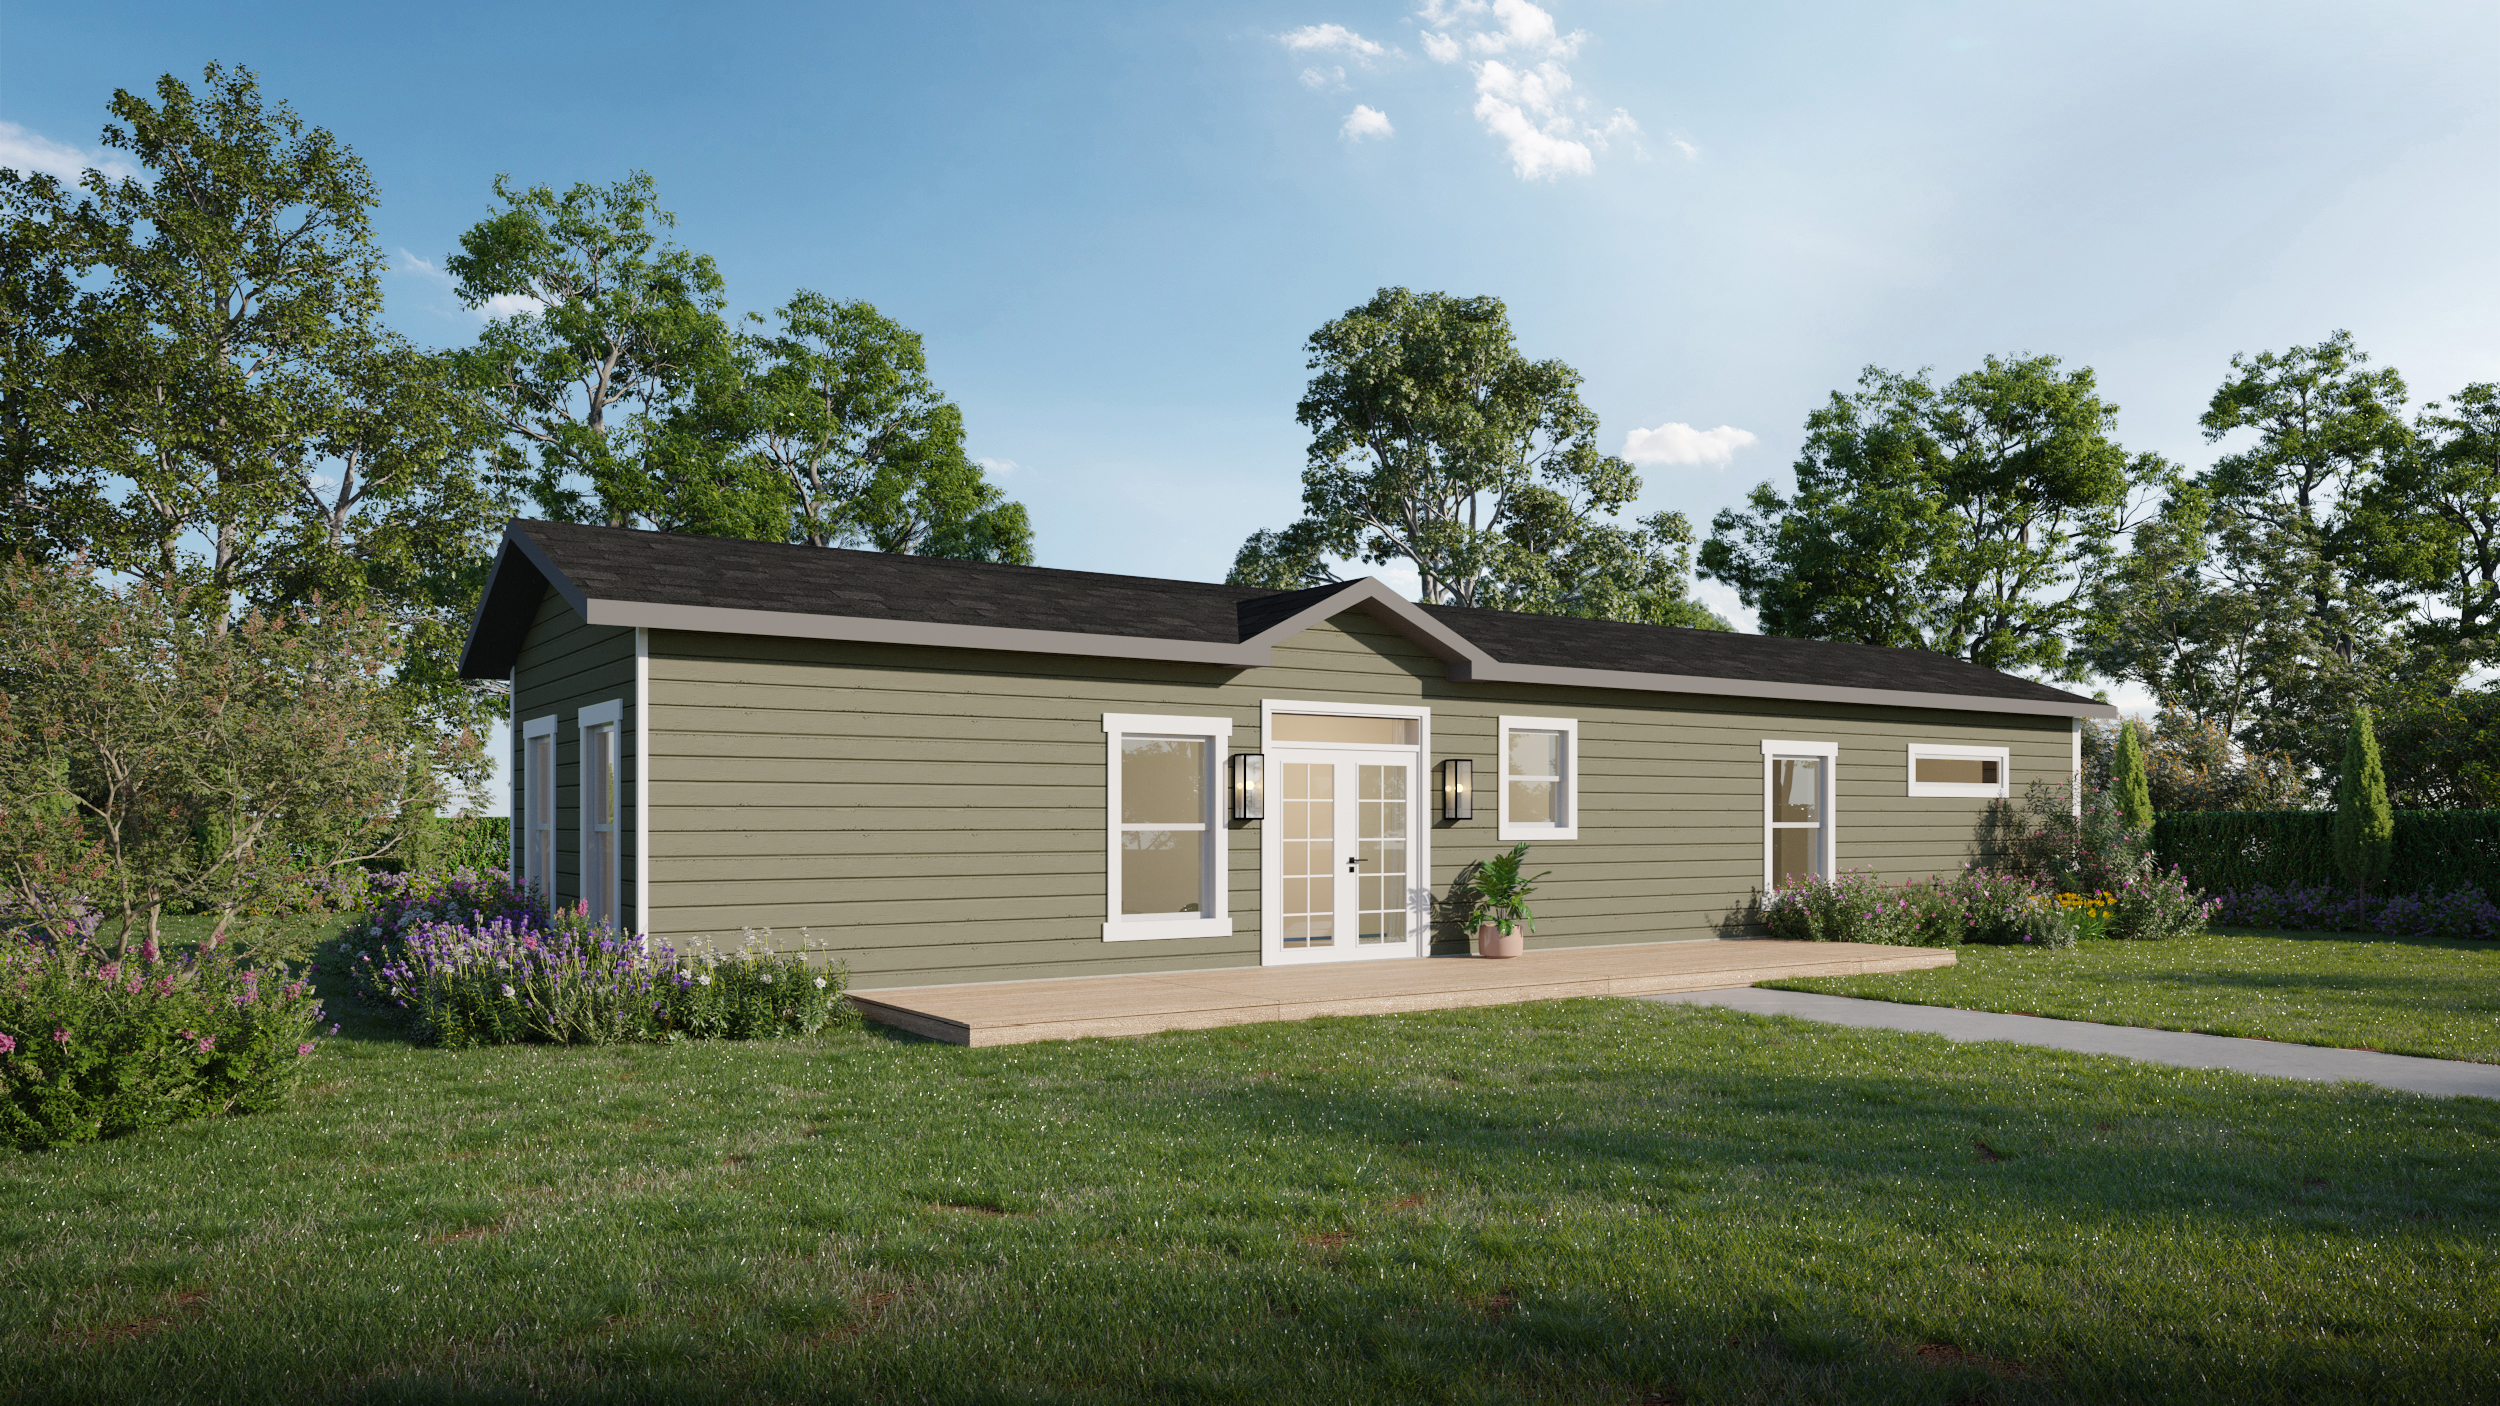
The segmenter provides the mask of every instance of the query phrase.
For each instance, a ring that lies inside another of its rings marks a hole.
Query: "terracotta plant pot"
[[[1495,923],[1481,924],[1476,935],[1477,955],[1483,958],[1518,958],[1524,953],[1524,931],[1516,925],[1509,935],[1503,935]]]

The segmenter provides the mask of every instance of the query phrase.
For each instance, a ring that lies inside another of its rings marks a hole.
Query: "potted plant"
[[[1472,901],[1469,920],[1477,925],[1476,938],[1478,956],[1489,958],[1515,958],[1524,952],[1524,932],[1533,929],[1534,916],[1526,901],[1549,871],[1522,878],[1523,863],[1530,847],[1525,841],[1501,855],[1477,862],[1469,872],[1467,885]]]

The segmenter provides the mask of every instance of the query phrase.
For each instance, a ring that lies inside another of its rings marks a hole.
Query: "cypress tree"
[[[2112,786],[2121,816],[2131,826],[2140,831],[2149,831],[2154,820],[2146,763],[2137,723],[2131,719],[2122,722],[2112,769]]]
[[[2369,709],[2355,709],[2336,789],[2333,846],[2335,861],[2347,882],[2365,891],[2372,891],[2388,871],[2392,857],[2393,818]]]

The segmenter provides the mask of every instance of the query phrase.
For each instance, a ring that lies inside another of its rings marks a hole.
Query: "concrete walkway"
[[[2469,1096],[2500,1100],[2500,1065],[2486,1064],[1997,1013],[1749,987],[1693,991],[1639,997],[1646,1000],[1722,1007],[1764,1015],[1780,1015],[1861,1028],[1878,1028],[1938,1034],[1958,1042],[1993,1041],[2124,1057],[2182,1067],[2227,1069],[2256,1075],[2327,1082],[2362,1082],[2400,1091],[2437,1096]]]

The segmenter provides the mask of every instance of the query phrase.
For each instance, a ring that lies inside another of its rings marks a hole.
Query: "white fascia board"
[[[1316,625],[1350,609],[1362,609],[1454,667],[1460,664],[1498,667],[1487,653],[1373,577],[1356,581],[1245,641],[1245,646],[1268,647],[1291,638]]]

